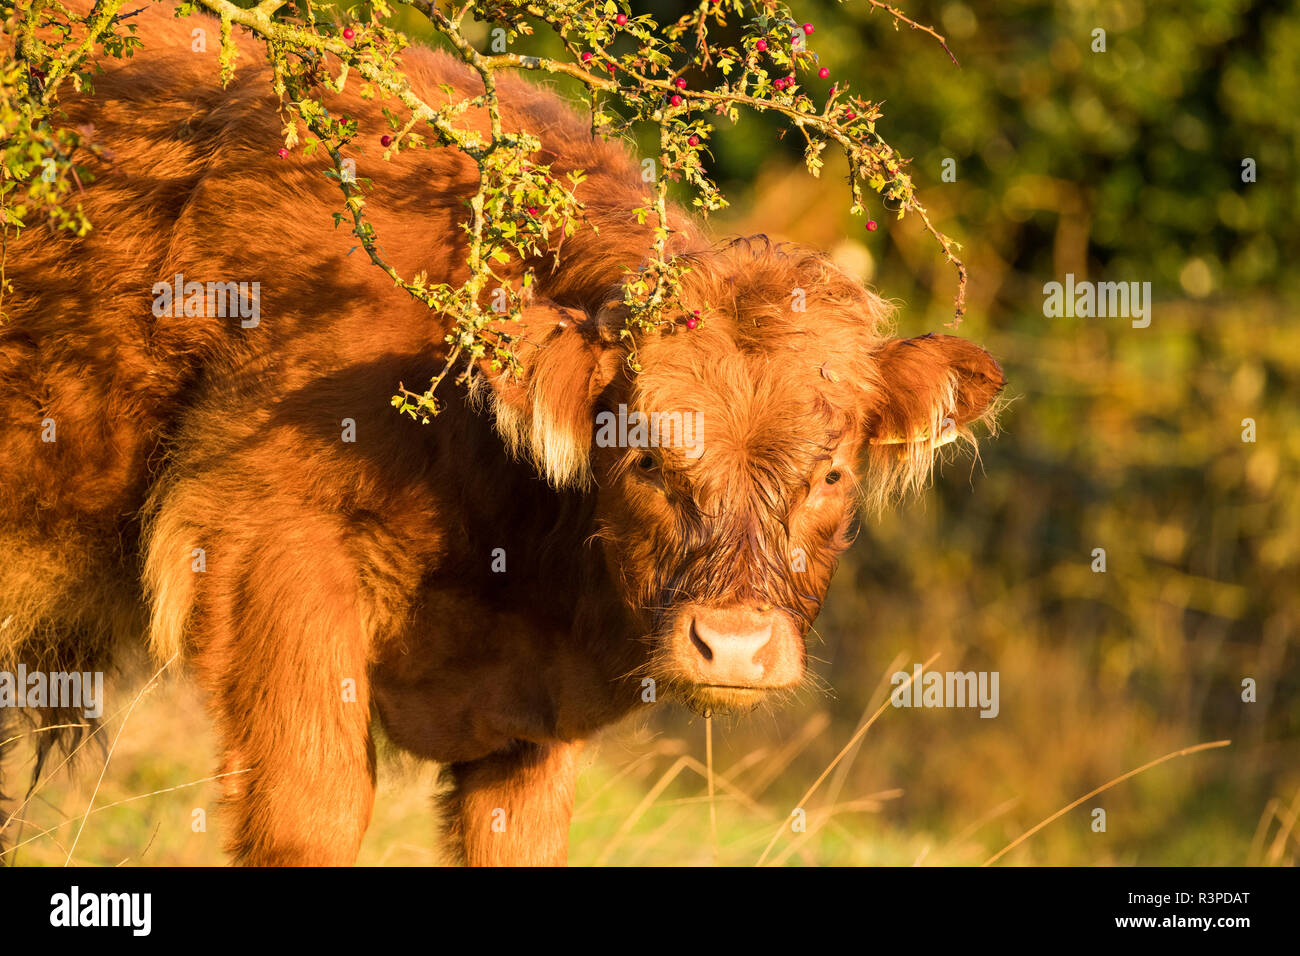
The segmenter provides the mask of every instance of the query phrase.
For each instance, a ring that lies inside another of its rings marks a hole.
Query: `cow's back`
[[[218,81],[216,20],[199,16],[178,20],[155,5],[136,18],[144,47],[127,60],[105,59],[92,96],[63,91],[68,125],[90,127],[102,154],[76,156],[95,177],[78,197],[94,228],[83,238],[33,225],[8,250],[7,322],[0,329],[0,528],[0,658],[13,658],[31,634],[99,629],[109,614],[118,622],[109,631],[137,629],[141,616],[141,512],[165,475],[194,474],[243,454],[306,443],[321,452],[298,457],[323,475],[339,475],[339,437],[346,418],[385,438],[354,478],[355,487],[374,487],[376,469],[389,477],[431,477],[386,402],[399,380],[416,387],[437,367],[446,325],[394,287],[332,216],[343,204],[337,184],[323,175],[322,156],[278,158],[283,136],[261,47],[243,37],[234,81],[223,90]],[[330,106],[358,118],[357,176],[372,181],[367,208],[385,259],[407,277],[423,270],[433,282],[463,280],[462,200],[477,184],[476,169],[455,151],[412,149],[384,163],[378,137],[389,131],[378,106],[355,95],[356,85]],[[640,189],[635,168],[619,145],[592,143],[581,120],[553,95],[511,77],[501,84],[509,126],[527,125],[542,134],[557,171],[581,167],[593,174],[585,190],[600,203]],[[194,282],[257,290],[256,316],[188,314],[180,302],[160,303],[158,290]],[[467,71],[448,56],[417,48],[405,56],[414,87],[434,101],[443,82],[467,89]],[[623,264],[605,256],[580,289],[560,272],[569,299],[590,298]],[[206,30],[207,52],[194,51],[194,30]]]

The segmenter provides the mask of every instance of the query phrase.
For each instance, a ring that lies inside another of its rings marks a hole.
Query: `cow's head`
[[[682,299],[685,311],[672,332],[635,337],[640,373],[630,374],[620,306],[612,303],[597,316],[547,317],[551,327],[522,347],[523,380],[495,380],[497,425],[513,449],[530,457],[555,485],[595,489],[597,530],[611,577],[652,643],[646,674],[698,710],[715,711],[749,708],[770,691],[793,689],[805,678],[805,635],[819,611],[838,557],[850,542],[861,505],[879,506],[927,479],[940,444],[968,435],[971,423],[986,418],[1004,380],[999,366],[984,350],[960,338],[938,334],[906,339],[885,337],[890,308],[815,252],[759,241],[741,241],[692,259]],[[697,310],[699,326],[688,330],[685,320]]]

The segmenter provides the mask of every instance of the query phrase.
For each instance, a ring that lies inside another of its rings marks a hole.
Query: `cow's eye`
[[[829,485],[836,484],[842,477],[841,472],[837,470],[832,470],[825,476],[825,482]]]
[[[637,461],[637,468],[644,473],[650,473],[658,470],[658,460],[651,454],[647,453],[641,455]]]

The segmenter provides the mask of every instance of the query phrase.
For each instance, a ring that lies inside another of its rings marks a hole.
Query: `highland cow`
[[[551,864],[565,861],[577,755],[585,740],[645,703],[647,686],[705,713],[746,709],[805,680],[805,639],[861,506],[884,503],[926,480],[940,443],[987,416],[1004,378],[987,352],[956,336],[889,337],[887,304],[816,251],[757,238],[714,244],[686,213],[673,209],[671,249],[689,264],[681,304],[701,319],[624,339],[620,282],[645,259],[653,236],[630,212],[644,200],[639,168],[624,145],[592,139],[586,122],[555,94],[516,77],[500,79],[506,127],[536,132],[555,172],[586,171],[579,193],[592,223],[535,263],[538,281],[518,327],[520,374],[478,369],[470,388],[444,390],[445,413],[423,426],[389,406],[396,384],[424,381],[445,359],[447,324],[402,293],[331,220],[341,198],[316,157],[276,158],[282,131],[261,51],[245,39],[233,83],[221,89],[216,54],[191,52],[191,21],[152,6],[137,19],[145,48],[128,61],[107,60],[92,95],[65,97],[71,124],[90,124],[104,153],[84,159],[95,175],[81,199],[94,228],[84,237],[33,227],[8,247],[9,319],[0,329],[0,670],[96,671],[144,635],[157,661],[177,660],[200,684],[219,738],[223,778],[232,858],[246,864],[350,864],[373,806],[376,723],[398,747],[447,767],[446,834],[454,854],[473,864]],[[357,148],[358,175],[374,180],[368,208],[386,256],[400,273],[459,284],[466,277],[462,203],[478,183],[471,163],[454,150],[405,150],[385,164],[376,145]],[[625,410],[691,424],[694,450],[676,442],[594,441],[597,417]],[[416,92],[433,97],[442,83],[471,95],[471,75],[449,56],[417,48],[404,58]],[[226,309],[157,308],[155,285],[183,282],[227,291]],[[348,92],[331,105],[359,119],[362,145],[387,130],[379,106]],[[49,707],[0,713],[52,725],[61,713]],[[807,311],[791,311],[792,289],[805,290]],[[256,319],[239,297],[256,288]],[[628,370],[634,344],[642,371]]]

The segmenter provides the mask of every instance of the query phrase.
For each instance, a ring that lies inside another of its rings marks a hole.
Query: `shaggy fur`
[[[145,631],[160,662],[179,654],[204,689],[221,746],[226,792],[232,857],[250,864],[349,864],[369,820],[375,775],[372,718],[402,749],[449,765],[448,836],[454,852],[474,864],[563,862],[577,751],[583,740],[643,703],[644,677],[702,710],[749,704],[758,691],[702,687],[689,666],[693,615],[760,615],[774,630],[765,666],[796,683],[803,671],[802,636],[814,619],[860,503],[883,504],[928,476],[942,432],[983,418],[1003,382],[999,366],[980,348],[952,336],[889,339],[887,307],[816,252],[756,238],[713,246],[685,213],[674,210],[674,250],[691,258],[685,307],[702,311],[700,328],[639,337],[640,375],[628,374],[616,284],[641,262],[652,237],[628,211],[643,200],[639,169],[621,145],[591,140],[585,122],[551,93],[517,78],[500,81],[506,125],[536,131],[555,171],[586,170],[580,194],[600,232],[582,231],[544,262],[521,328],[521,378],[482,371],[469,393],[446,390],[447,412],[428,427],[397,416],[388,404],[398,382],[419,383],[442,363],[446,326],[394,288],[331,222],[340,197],[316,159],[276,159],[281,130],[260,50],[244,39],[234,82],[220,90],[215,52],[191,52],[193,19],[178,21],[151,5],[136,19],[146,48],[127,62],[107,60],[93,97],[68,97],[70,122],[92,125],[106,158],[81,157],[95,172],[82,200],[95,229],[82,239],[33,227],[9,251],[11,321],[0,329],[0,670],[102,668]],[[476,184],[471,166],[455,152],[411,150],[384,164],[376,154],[385,124],[376,105],[349,93],[329,105],[359,118],[358,175],[375,181],[368,206],[386,255],[400,272],[455,283],[463,279],[462,201]],[[243,329],[238,318],[154,316],[151,288],[180,272],[188,281],[261,282],[260,325]],[[698,414],[703,455],[692,459],[679,448],[595,448],[594,416],[617,407]],[[470,76],[449,57],[414,49],[404,59],[417,93],[439,100],[442,82],[472,93]],[[22,715],[48,727],[67,715],[30,710]],[[789,311],[794,288],[806,290],[807,312]]]

